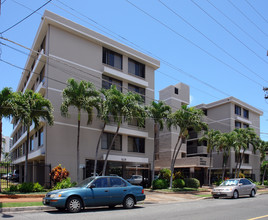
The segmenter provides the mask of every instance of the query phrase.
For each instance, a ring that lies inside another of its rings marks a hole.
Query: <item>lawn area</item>
[[[24,202],[12,203],[14,202],[10,203],[12,202],[8,203],[1,203],[0,201],[0,208],[6,208],[15,207],[19,207],[34,206],[43,206],[42,202]]]
[[[205,198],[213,197],[212,196],[211,194],[210,194],[198,194],[194,196]]]
[[[168,192],[188,192],[195,191],[202,192],[207,191],[207,189],[199,188],[195,188],[183,187],[185,188],[180,188],[164,189],[157,189],[157,191]]]

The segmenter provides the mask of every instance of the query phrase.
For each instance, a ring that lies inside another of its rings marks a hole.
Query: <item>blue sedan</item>
[[[112,208],[117,205],[122,204],[124,208],[128,209],[133,208],[136,203],[145,199],[144,191],[141,186],[134,186],[129,183],[120,177],[112,176],[98,176],[96,177],[91,177],[84,180],[79,184],[76,187],[58,190],[52,191],[46,194],[46,195],[43,199],[43,204],[46,205],[55,207],[59,210],[65,210],[66,208],[71,212],[79,212],[83,208],[93,206],[108,206]]]

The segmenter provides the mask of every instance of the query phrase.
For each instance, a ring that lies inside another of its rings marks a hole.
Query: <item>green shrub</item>
[[[166,189],[168,186],[168,184],[166,180],[162,179],[157,179],[155,180],[154,180],[152,185],[153,189]]]
[[[168,183],[170,181],[171,171],[169,169],[165,168],[160,170],[159,179],[162,179],[167,181]]]
[[[198,179],[194,178],[186,178],[184,179],[185,183],[185,187],[196,188],[200,187],[200,183]]]
[[[264,180],[264,185],[268,186],[266,185],[268,185],[268,180]]]
[[[36,182],[33,187],[33,192],[41,192],[45,191],[43,186],[42,186],[37,182]]]
[[[220,179],[216,181],[212,184],[218,186],[223,182],[221,179]]]
[[[11,185],[9,189],[9,192],[18,192],[19,191],[18,186],[19,185]]]
[[[30,182],[26,182],[26,183],[19,184],[19,191],[22,192],[26,193],[31,192],[33,192],[34,186],[34,184]]]
[[[52,190],[55,190],[67,188],[73,187],[77,184],[74,182],[72,184],[71,179],[72,178],[67,177],[69,178],[64,179],[60,182],[59,182],[54,186]]]
[[[175,173],[174,180],[180,179],[184,179],[184,177],[181,171],[179,171]]]
[[[182,188],[186,185],[185,184],[184,180],[180,179],[175,179],[173,182],[173,188]]]

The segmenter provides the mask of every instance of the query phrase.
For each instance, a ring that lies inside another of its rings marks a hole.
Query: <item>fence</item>
[[[16,185],[16,184],[24,182],[24,165],[20,165],[7,163],[0,163],[0,192],[5,189],[10,187],[12,185]],[[49,188],[51,187],[51,182],[49,174],[51,171],[51,165],[43,164],[36,164],[28,163],[27,181],[30,182],[37,182],[44,186],[44,187]]]

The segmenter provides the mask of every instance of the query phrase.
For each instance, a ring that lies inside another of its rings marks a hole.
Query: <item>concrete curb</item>
[[[14,207],[4,208],[0,208],[0,213],[14,212],[31,211],[52,211],[56,209],[54,207],[40,206],[29,206],[27,207]]]

